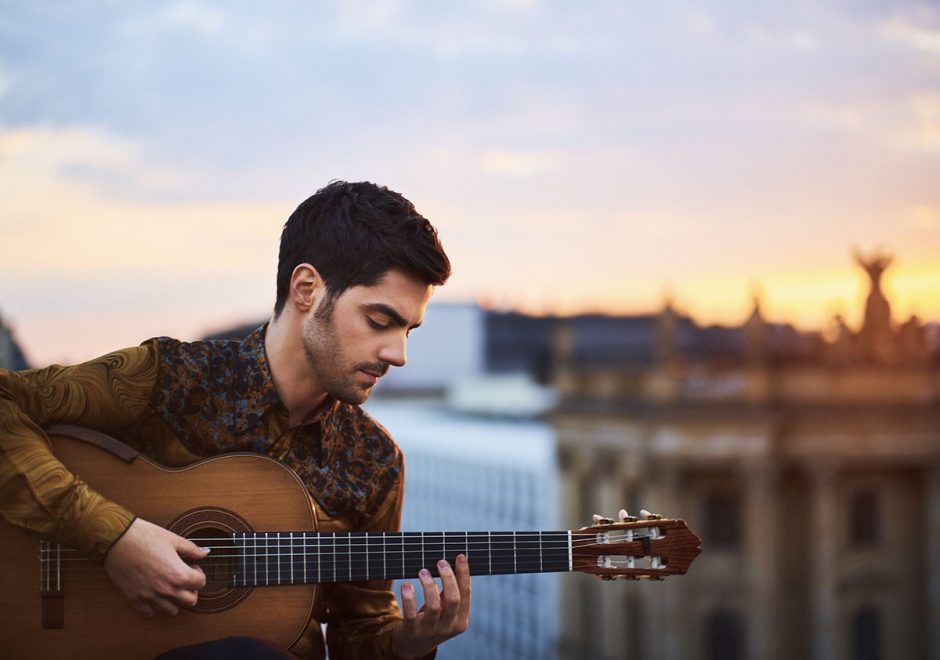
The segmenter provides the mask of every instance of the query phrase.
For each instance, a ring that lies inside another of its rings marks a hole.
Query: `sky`
[[[540,314],[656,312],[667,297],[702,323],[741,323],[758,295],[765,318],[821,330],[837,312],[858,326],[867,284],[852,255],[884,250],[896,257],[884,280],[895,320],[940,318],[940,8],[936,3],[863,0],[677,2],[671,0],[570,3],[533,0],[321,2],[2,2],[0,12],[0,309],[33,364],[78,361],[161,334],[190,340],[233,323],[265,318],[273,305],[278,238],[294,206],[332,179],[377,181],[404,194],[437,226],[455,271],[435,300],[468,301]]]

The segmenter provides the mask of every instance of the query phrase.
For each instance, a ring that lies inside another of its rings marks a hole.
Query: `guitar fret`
[[[422,568],[429,570],[434,577],[441,577],[436,563],[442,558],[455,567],[457,555],[462,554],[474,562],[474,574],[488,575],[572,571],[576,537],[570,531],[498,532],[383,532],[379,533],[351,532],[281,532],[233,533],[231,537],[235,545],[236,565],[229,583],[234,587],[265,586],[388,579],[412,579]],[[57,561],[61,554],[60,548],[50,543],[46,547],[40,578],[43,591],[61,588],[63,574]]]
[[[253,579],[252,584],[256,586],[259,582],[260,574],[260,568],[259,563],[260,559],[258,549],[260,537],[254,536],[252,540],[252,550],[253,572]]]
[[[488,549],[488,574],[491,575],[493,574],[492,569],[492,533],[487,531]]]
[[[568,535],[568,569],[569,571],[573,570],[573,551],[572,538],[572,534],[569,530]]]

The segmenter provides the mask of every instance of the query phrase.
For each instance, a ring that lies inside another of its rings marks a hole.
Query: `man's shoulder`
[[[234,355],[239,349],[242,341],[237,339],[184,341],[176,338],[165,336],[159,336],[148,340],[142,345],[153,347],[157,352],[162,362],[167,362],[194,365],[205,362],[215,356]]]
[[[379,460],[390,460],[400,464],[402,457],[402,453],[390,432],[359,405],[350,404],[339,402],[337,408],[334,419],[340,433],[359,442],[369,446],[372,454]]]
[[[264,325],[243,338],[216,338],[193,341],[184,341],[171,337],[163,336],[152,338],[143,344],[155,348],[164,376],[183,377],[187,375],[199,375],[201,379],[207,378],[225,381],[237,374],[245,375],[250,372],[268,372],[264,347]]]

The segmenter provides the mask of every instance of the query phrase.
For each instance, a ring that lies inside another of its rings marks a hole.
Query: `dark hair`
[[[300,204],[287,220],[281,236],[277,277],[277,296],[274,310],[275,318],[282,312],[288,296],[291,276],[297,265],[308,262],[315,267],[324,281],[329,299],[333,299],[352,286],[363,285],[368,286],[377,283],[389,269],[398,268],[432,285],[441,285],[449,278],[451,267],[434,227],[416,211],[412,203],[398,193],[369,182],[348,183],[344,181],[334,181]]]

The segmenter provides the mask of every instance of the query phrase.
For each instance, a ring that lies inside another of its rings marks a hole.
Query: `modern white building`
[[[554,432],[546,421],[475,416],[451,412],[441,400],[387,399],[375,398],[366,405],[367,410],[390,431],[406,455],[406,488],[403,527],[405,531],[522,531],[559,529],[557,494],[558,476]],[[516,660],[522,658],[554,659],[559,627],[559,574],[533,574],[502,576],[479,576],[474,580],[470,630],[439,648],[440,660]]]
[[[407,369],[390,369],[377,386],[376,392],[399,390],[445,391],[454,381],[477,377],[486,372],[486,324],[485,311],[475,304],[433,303],[427,307],[423,325],[413,332],[408,343],[408,358]]]

